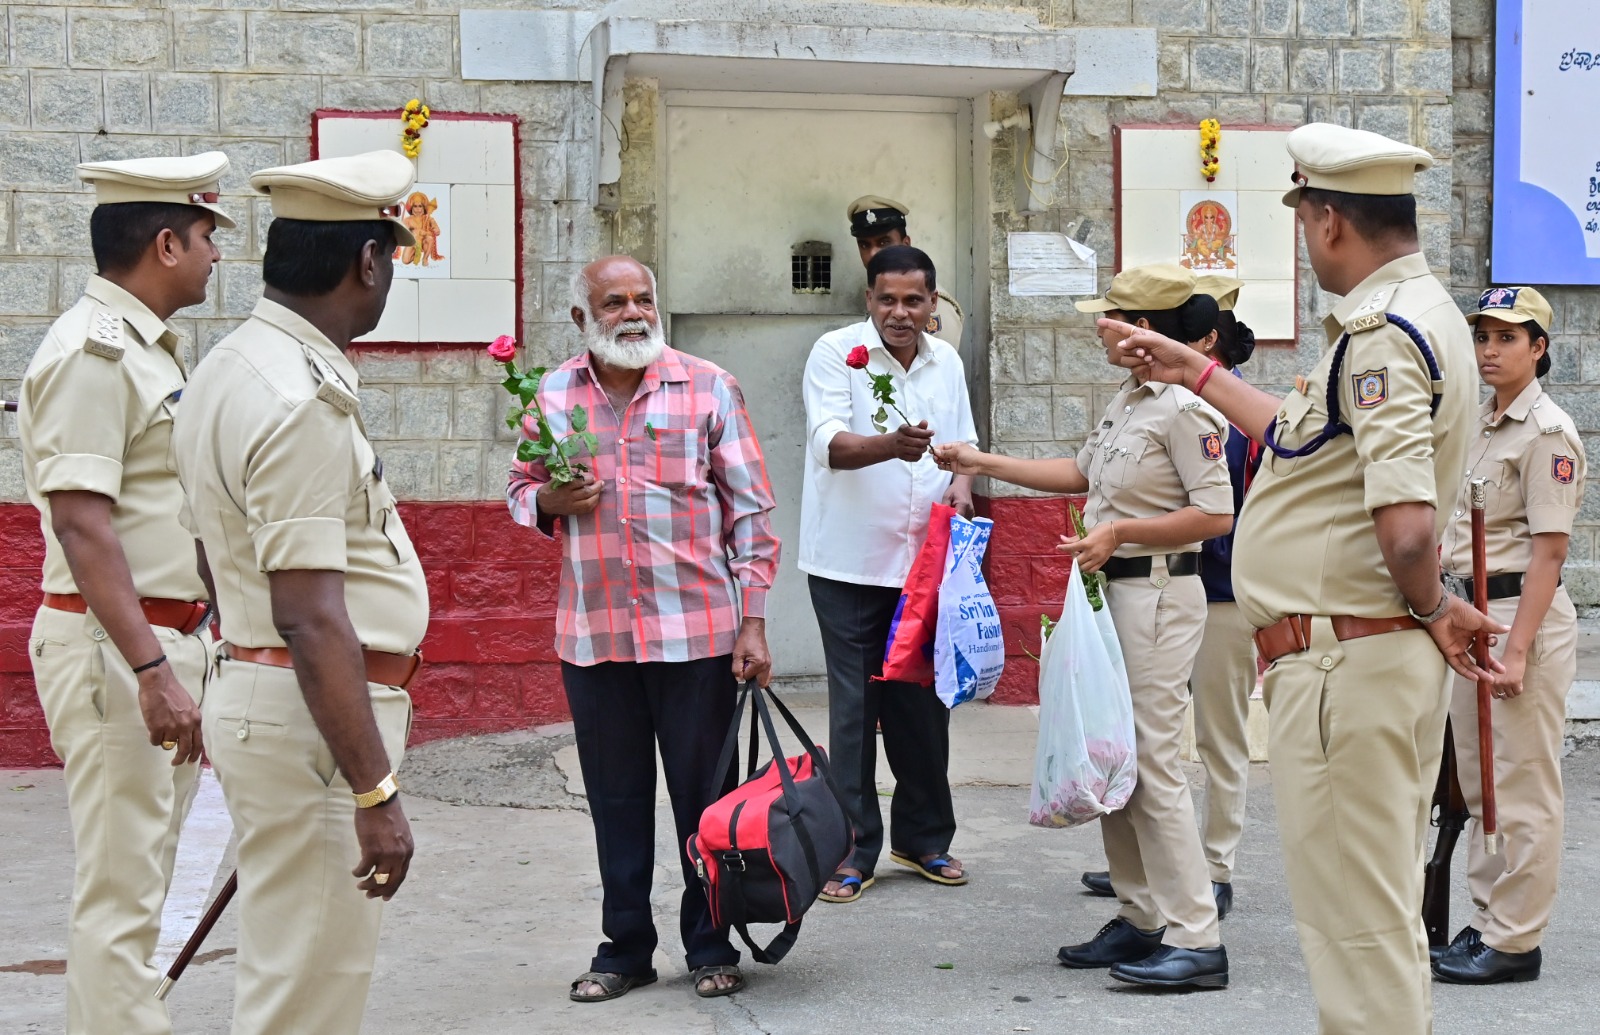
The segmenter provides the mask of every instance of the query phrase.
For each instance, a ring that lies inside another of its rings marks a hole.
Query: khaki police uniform
[[[152,744],[138,698],[138,678],[130,668],[153,658],[124,659],[82,600],[52,525],[50,493],[89,491],[111,499],[110,524],[126,557],[136,594],[197,624],[205,598],[189,537],[176,520],[182,496],[169,456],[172,415],[187,375],[178,336],[139,299],[105,278],[91,275],[83,296],[53,324],[24,373],[17,415],[28,499],[38,508],[46,547],[41,587],[48,596],[33,622],[28,651],[53,747],[63,764],[76,861],[67,950],[68,1033],[170,1034],[167,1008],[151,995],[160,978],[152,962],[182,823],[198,777],[198,765],[172,766],[172,754]],[[228,159],[217,152],[191,157],[80,164],[79,177],[97,185],[97,204],[188,201],[191,191],[215,191]],[[209,657],[200,636],[166,625],[150,626],[178,681],[198,701]],[[202,202],[224,227],[234,225],[212,205]]]
[[[1249,700],[1258,680],[1252,628],[1233,600],[1207,600],[1204,636],[1190,677],[1196,749],[1206,773],[1205,817],[1201,833],[1205,859],[1212,882],[1230,884],[1244,822],[1250,758],[1248,739]],[[1197,277],[1197,290],[1215,298],[1221,311],[1233,310],[1242,285],[1238,279],[1214,274]]]
[[[1444,735],[1446,663],[1421,627],[1339,640],[1331,618],[1406,619],[1409,611],[1383,560],[1371,515],[1379,508],[1411,501],[1435,506],[1442,532],[1464,465],[1478,389],[1473,350],[1465,322],[1419,252],[1383,265],[1348,293],[1323,322],[1330,342],[1350,334],[1336,385],[1342,419],[1352,428],[1307,456],[1286,459],[1269,450],[1242,509],[1236,538],[1250,547],[1234,556],[1235,593],[1245,617],[1259,630],[1295,614],[1309,616],[1309,648],[1277,657],[1266,674],[1273,780],[1285,867],[1301,945],[1326,1035],[1423,1035],[1431,1026],[1429,958],[1420,916],[1423,844]],[[1426,153],[1371,133],[1315,123],[1292,132],[1287,145],[1303,185],[1355,193],[1410,194],[1416,169],[1432,164]],[[1280,448],[1299,447],[1315,437],[1328,421],[1326,394],[1335,352],[1331,348],[1276,414],[1273,429]],[[1418,346],[1384,314],[1407,319],[1426,339],[1443,376],[1434,383]],[[1436,390],[1441,393],[1436,415],[1429,412]],[[1297,204],[1298,187],[1284,201]]]
[[[1481,836],[1469,837],[1468,882],[1476,912],[1470,921],[1490,947],[1510,954],[1538,949],[1555,901],[1563,842],[1564,803],[1561,770],[1567,696],[1576,673],[1577,628],[1574,606],[1565,588],[1559,586],[1529,649],[1521,695],[1493,701],[1494,773],[1501,852],[1488,856]],[[1534,534],[1569,535],[1582,498],[1587,459],[1573,420],[1552,401],[1536,378],[1496,420],[1493,395],[1483,404],[1443,543],[1443,557],[1451,588],[1471,600],[1470,590],[1459,581],[1472,577],[1470,487],[1477,478],[1487,480],[1485,518],[1487,573],[1490,577],[1528,571]],[[1476,826],[1482,813],[1476,683],[1456,676],[1449,706],[1461,787]],[[1484,298],[1498,303],[1479,312],[1514,323],[1533,318],[1548,329],[1551,310],[1532,288],[1486,291]],[[1521,595],[1511,594],[1488,601],[1491,618],[1509,627],[1516,617]],[[1502,635],[1494,656],[1502,656],[1509,637]]]
[[[1138,780],[1127,806],[1101,819],[1101,830],[1113,887],[1121,903],[1119,916],[1146,933],[1165,926],[1164,944],[1200,950],[1220,945],[1217,913],[1196,827],[1190,785],[1180,765],[1180,740],[1189,698],[1188,679],[1206,622],[1205,593],[1198,574],[1169,575],[1169,557],[1198,553],[1199,541],[1174,551],[1125,542],[1114,551],[1114,558],[1150,558],[1148,576],[1109,579],[1105,593],[1127,666],[1134,716]],[[1192,505],[1209,514],[1233,514],[1233,501],[1221,444],[1229,427],[1219,413],[1181,386],[1126,380],[1075,460],[1090,483],[1084,516],[1087,525],[1160,516]],[[1178,267],[1140,267],[1117,275],[1105,298],[1076,304],[1081,311],[1175,308],[1193,294],[1193,274]]]
[[[852,237],[873,236],[895,230],[905,233],[909,208],[900,202],[879,196],[867,195],[853,201],[847,209],[847,215],[851,222]],[[964,312],[954,298],[943,289],[936,289],[936,307],[923,331],[960,349],[964,325]]]
[[[204,734],[238,833],[239,940],[233,1035],[280,1035],[289,1031],[337,1035],[359,1031],[377,946],[383,900],[366,898],[349,872],[358,860],[353,794],[313,719],[293,668],[231,659],[229,653],[283,647],[272,613],[268,573],[286,570],[342,571],[349,621],[368,656],[414,654],[427,628],[428,603],[424,576],[360,417],[357,373],[345,355],[308,321],[282,305],[262,299],[246,322],[219,343],[196,369],[174,432],[175,457],[186,498],[186,517],[204,545],[213,574],[226,646],[203,705]],[[370,220],[411,187],[410,164],[395,154],[399,165],[362,156],[257,172],[251,184],[271,189],[275,216],[301,219]],[[399,768],[413,708],[401,686],[368,683],[371,705],[392,769]]]

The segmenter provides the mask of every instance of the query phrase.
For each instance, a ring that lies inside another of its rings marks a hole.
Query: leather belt
[[[1521,572],[1510,572],[1489,576],[1486,581],[1487,599],[1496,600],[1521,596],[1525,574]],[[1443,575],[1443,582],[1445,589],[1470,603],[1474,601],[1474,580],[1469,577],[1458,576],[1446,571]],[[1562,584],[1559,574],[1557,586]]]
[[[367,679],[369,683],[406,688],[421,668],[423,660],[420,651],[409,654],[401,654],[363,650]],[[224,657],[233,660],[280,668],[294,668],[288,648],[244,648],[225,642],[222,647]]]
[[[1113,557],[1108,559],[1100,570],[1111,580],[1131,578],[1148,578],[1152,571],[1152,558],[1148,556],[1138,557]],[[1165,557],[1168,575],[1176,577],[1198,575],[1201,569],[1200,559],[1201,555],[1197,552],[1168,554]]]
[[[1296,614],[1287,616],[1270,626],[1256,630],[1254,638],[1259,655],[1269,664],[1285,656],[1309,649],[1312,615]],[[1381,618],[1370,618],[1336,615],[1330,617],[1336,639],[1344,641],[1400,631],[1425,628],[1422,623],[1409,615]]]
[[[148,624],[175,629],[186,635],[194,633],[202,624],[207,614],[208,606],[205,602],[193,602],[159,598],[141,598],[139,604]],[[45,593],[43,603],[45,607],[68,612],[82,614],[88,613],[89,607],[86,600],[80,594],[67,594]]]

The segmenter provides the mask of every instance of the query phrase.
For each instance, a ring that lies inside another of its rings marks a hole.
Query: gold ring
[[[170,751],[175,749],[177,745],[176,740],[163,740],[160,746],[165,750]]]
[[[373,878],[375,884],[382,886],[388,884],[391,875],[387,873],[376,873]]]

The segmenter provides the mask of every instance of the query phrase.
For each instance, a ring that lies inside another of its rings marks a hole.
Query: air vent
[[[830,243],[821,241],[807,241],[794,246],[791,258],[791,279],[793,292],[805,294],[826,294],[831,292],[831,263],[832,247]]]

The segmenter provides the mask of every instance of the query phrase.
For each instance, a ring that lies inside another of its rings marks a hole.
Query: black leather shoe
[[[1107,897],[1116,897],[1108,871],[1087,871],[1082,874],[1081,879],[1083,886],[1096,896]]]
[[[1432,964],[1434,977],[1442,982],[1458,984],[1488,984],[1537,980],[1540,975],[1542,952],[1539,948],[1523,953],[1504,953],[1481,941],[1457,954],[1443,956]]]
[[[1430,960],[1435,962],[1446,956],[1457,956],[1481,942],[1481,932],[1471,926],[1467,925],[1462,928],[1447,946],[1429,946]]]
[[[1165,988],[1225,988],[1228,984],[1228,962],[1225,948],[1190,949],[1164,945],[1146,959],[1130,963],[1119,963],[1111,968],[1110,975],[1120,981],[1145,986]]]
[[[1105,968],[1121,963],[1130,963],[1145,959],[1161,947],[1161,941],[1165,926],[1150,932],[1143,932],[1124,919],[1119,917],[1103,926],[1094,938],[1088,942],[1077,945],[1060,947],[1057,958],[1065,966],[1077,969]]]
[[[1212,882],[1211,886],[1215,901],[1219,921],[1223,920],[1232,909],[1233,901],[1233,894],[1231,883]]]

